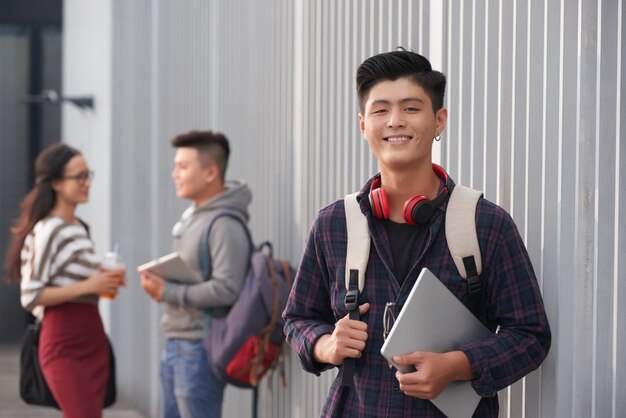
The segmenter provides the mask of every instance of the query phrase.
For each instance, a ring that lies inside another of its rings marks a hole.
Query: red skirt
[[[46,308],[40,336],[39,357],[43,374],[63,413],[64,418],[102,417],[103,404],[106,393],[109,371],[109,354],[107,340],[99,313],[97,305],[82,303],[65,303],[60,305]]]

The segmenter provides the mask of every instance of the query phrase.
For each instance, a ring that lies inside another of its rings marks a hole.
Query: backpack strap
[[[207,223],[201,235],[199,250],[199,264],[202,275],[205,281],[210,279],[212,270],[212,264],[209,243],[209,238],[210,232],[214,223],[218,218],[226,216],[237,220],[242,226],[245,231],[249,241],[251,251],[254,246],[251,234],[244,217],[240,212],[233,209],[222,208],[216,210]]]
[[[224,216],[232,218],[238,221],[242,226],[248,238],[251,253],[254,249],[254,246],[250,232],[245,219],[241,213],[233,209],[225,208],[216,209],[210,218],[201,235],[198,256],[200,270],[205,282],[211,278],[212,270],[212,263],[209,242],[209,237],[212,226],[217,219]],[[204,329],[206,334],[209,328],[211,317],[215,315],[221,317],[227,314],[229,308],[208,308],[204,310],[205,314]],[[188,287],[183,298],[186,302]]]
[[[347,234],[347,248],[345,270],[345,284],[347,291],[344,301],[345,307],[349,314],[349,318],[355,320],[360,320],[358,297],[359,293],[363,291],[365,280],[365,273],[370,251],[370,239],[369,230],[366,218],[361,211],[357,199],[357,192],[346,196],[344,200]],[[341,373],[341,378],[342,386],[352,386],[355,363],[355,358],[346,358],[343,363]]]
[[[370,237],[368,224],[366,218],[361,211],[357,199],[357,192],[346,196],[344,200],[345,207],[346,223],[348,236],[347,245],[345,284],[348,290],[350,286],[351,270],[357,270],[358,288],[359,293],[363,291],[365,280],[365,273],[369,257],[370,247]]]
[[[450,196],[446,212],[445,233],[449,250],[460,275],[467,280],[469,300],[468,304],[471,311],[475,312],[478,304],[481,288],[482,259],[476,229],[475,213],[478,201],[482,196],[482,192],[457,184]]]

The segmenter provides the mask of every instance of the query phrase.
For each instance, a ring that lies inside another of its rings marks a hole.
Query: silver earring
[[[441,139],[441,138],[440,134],[437,134],[435,138],[434,137],[435,141],[439,142]]]

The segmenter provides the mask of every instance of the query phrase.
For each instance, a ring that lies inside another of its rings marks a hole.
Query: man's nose
[[[387,122],[387,126],[390,128],[395,128],[402,127],[406,126],[406,121],[404,117],[404,116],[400,110],[392,110],[389,112],[389,116]]]

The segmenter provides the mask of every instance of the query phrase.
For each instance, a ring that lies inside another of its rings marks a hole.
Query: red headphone
[[[429,222],[434,212],[449,196],[449,182],[447,173],[443,168],[436,164],[432,164],[432,168],[436,175],[444,181],[444,187],[441,193],[435,199],[431,200],[424,195],[420,194],[412,196],[404,203],[402,211],[405,222],[412,225],[423,224]],[[381,178],[377,177],[373,182],[370,189],[370,203],[375,217],[379,219],[389,219],[389,207],[387,197],[385,192],[381,187]]]

